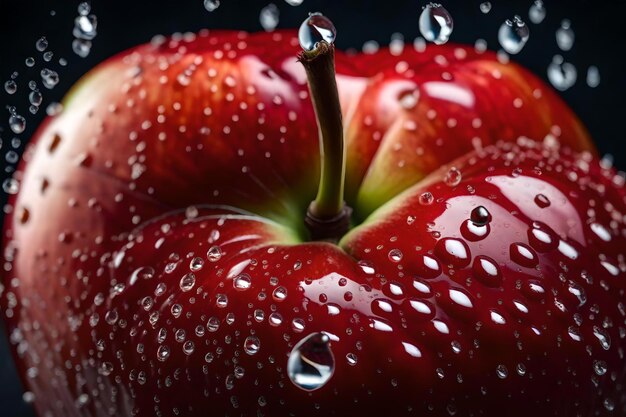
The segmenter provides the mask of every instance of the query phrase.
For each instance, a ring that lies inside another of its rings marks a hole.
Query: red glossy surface
[[[378,212],[343,240],[342,247],[319,243],[298,243],[304,209],[316,192],[318,164],[317,131],[301,68],[295,60],[297,46],[291,32],[255,35],[224,33],[142,47],[106,62],[73,91],[63,113],[42,127],[20,173],[21,187],[5,226],[2,304],[21,369],[41,415],[79,416],[120,415],[399,415],[432,410],[435,415],[502,415],[525,415],[538,408],[550,415],[604,413],[605,398],[622,408],[617,386],[623,382],[620,293],[625,272],[624,191],[620,179],[591,160],[545,150],[491,150],[454,162],[463,177],[455,188],[444,183],[445,172],[437,172]],[[519,66],[499,64],[491,54],[481,55],[463,47],[428,47],[425,52],[352,57],[337,53],[338,80],[345,114],[348,149],[348,198],[360,218],[443,164],[475,147],[523,136],[544,139],[549,133],[578,150],[592,149],[583,127],[555,95]],[[291,383],[286,372],[288,353],[304,337],[318,331],[328,331],[336,364],[333,376],[323,388],[308,394]],[[488,225],[467,224],[474,206],[483,205],[492,216]],[[245,354],[245,339],[253,333],[261,341],[258,353]],[[420,88],[416,106],[407,106],[404,88]],[[606,351],[594,334],[594,325],[612,338]],[[249,275],[249,289],[237,290],[233,284],[241,274]],[[606,361],[608,372],[594,375],[593,360]],[[435,196],[431,205],[420,205],[420,194],[427,189]],[[583,339],[578,343],[567,334],[570,325]],[[166,360],[158,360],[161,346],[170,350]],[[202,206],[228,203],[239,209]],[[210,331],[213,316],[221,323],[216,331]],[[520,362],[527,369],[522,377],[515,372]],[[346,355],[354,353],[357,363],[350,365]],[[584,306],[574,294],[586,293]],[[544,222],[535,232],[532,221]]]

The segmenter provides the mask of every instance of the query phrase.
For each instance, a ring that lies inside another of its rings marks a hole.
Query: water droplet
[[[72,49],[76,55],[77,55],[82,58],[84,58],[88,56],[91,50],[92,44],[92,42],[88,40],[80,39],[74,39],[72,43]]]
[[[47,68],[43,68],[40,73],[43,86],[49,89],[53,89],[59,82],[59,75],[57,72]]]
[[[501,314],[494,310],[491,310],[490,313],[490,317],[493,323],[500,325],[502,325],[506,324],[506,319]]]
[[[480,4],[480,11],[484,14],[486,14],[490,12],[492,7],[491,3],[489,2],[484,2]]]
[[[129,282],[130,285],[133,285],[140,279],[146,280],[151,279],[155,276],[155,270],[151,267],[140,267],[133,271],[133,272],[130,277]]]
[[[22,133],[25,129],[26,125],[26,121],[23,116],[22,116],[18,114],[14,113],[9,116],[9,125],[11,129],[14,133],[18,134]]]
[[[507,53],[512,54],[517,54],[522,50],[529,38],[529,30],[527,26],[517,14],[512,20],[506,20],[500,27],[498,34],[498,39],[500,44]]]
[[[46,38],[47,37],[42,37],[38,39],[35,44],[36,48],[39,52],[42,52],[46,50],[48,46],[48,42]]]
[[[335,359],[330,348],[330,338],[323,333],[313,333],[298,342],[289,355],[287,363],[287,372],[291,381],[298,387],[306,391],[313,391],[320,388],[329,381],[333,374],[335,367]]]
[[[577,70],[573,64],[564,61],[563,57],[559,55],[555,55],[552,61],[548,67],[547,74],[550,82],[558,91],[565,91],[575,84],[577,77]]]
[[[13,94],[17,91],[17,83],[13,80],[7,80],[4,85],[5,90],[7,93],[12,95]]]
[[[195,274],[191,273],[186,273],[181,279],[179,283],[179,285],[180,289],[184,292],[188,292],[189,291],[195,286],[196,280]]]
[[[535,204],[541,208],[545,208],[550,206],[551,203],[549,199],[545,195],[541,194],[537,194],[534,199]]]
[[[508,372],[507,368],[503,365],[498,365],[496,368],[496,373],[498,377],[498,378],[503,379],[507,378],[508,374]]]
[[[78,5],[77,10],[80,16],[81,15],[87,15],[91,11],[91,7],[89,3],[90,2],[82,2]]]
[[[599,69],[595,66],[591,65],[588,69],[586,79],[587,85],[592,88],[595,88],[599,86],[600,82],[600,76]]]
[[[32,57],[27,57],[25,60],[25,65],[30,68],[34,66],[35,64],[35,59]]]
[[[287,295],[287,290],[284,286],[279,286],[273,291],[272,295],[275,301],[282,301],[286,299]]]
[[[244,351],[249,355],[253,355],[257,353],[260,349],[260,341],[258,337],[254,336],[249,336],[245,339],[244,344]]]
[[[279,8],[273,3],[271,3],[266,6],[262,8],[259,16],[259,20],[261,25],[265,31],[270,32],[274,30],[278,24],[279,20]]]
[[[526,245],[521,243],[514,243],[510,245],[510,255],[511,259],[519,265],[530,268],[534,268],[538,263],[538,258],[536,254],[533,249]]]
[[[604,375],[607,371],[608,368],[606,362],[601,360],[594,360],[593,363],[593,368],[596,375],[600,376]]]
[[[492,259],[486,256],[478,255],[474,260],[472,269],[476,278],[484,284],[490,286],[499,286],[502,280],[502,275],[499,267],[496,262]]]
[[[603,403],[604,406],[607,411],[614,411],[615,407],[615,404],[613,400],[609,398],[606,398]]]
[[[325,41],[330,44],[334,43],[336,36],[336,29],[333,24],[332,21],[320,13],[313,13],[302,23],[299,29],[298,35],[300,46],[306,51],[311,51],[315,49],[318,42]]]
[[[114,368],[112,363],[108,362],[103,362],[105,363],[102,363],[99,370],[99,374],[105,376],[107,376],[111,374]]]
[[[36,91],[31,91],[29,94],[29,101],[32,105],[37,106],[38,106],[42,103],[43,97],[41,93],[39,91],[35,90]]]
[[[399,249],[393,249],[389,251],[388,255],[388,259],[393,262],[397,263],[401,261],[402,260],[403,254]]]
[[[526,367],[524,364],[520,363],[518,363],[516,367],[516,370],[519,376],[524,376],[526,373]]]
[[[414,89],[412,90],[408,90],[401,93],[399,97],[399,101],[401,106],[406,110],[410,110],[416,107],[419,99],[419,94],[420,94],[418,89]]]
[[[283,320],[282,316],[280,313],[274,312],[272,313],[271,313],[268,320],[271,326],[276,327],[282,324]]]
[[[415,264],[416,269],[416,273],[420,276],[426,278],[434,278],[440,275],[442,271],[441,267],[438,261],[434,257],[427,255],[418,255]]]
[[[451,187],[455,187],[455,186],[459,185],[462,179],[462,175],[460,171],[455,167],[451,167],[447,172],[445,175],[444,180],[445,184]]]
[[[347,354],[346,355],[347,363],[351,366],[355,366],[357,363],[358,358],[357,357],[354,353],[349,353]]]
[[[92,40],[96,37],[97,33],[97,17],[94,15],[78,15],[74,21],[73,36],[78,39],[85,40]]]
[[[3,191],[9,194],[13,195],[18,193],[20,186],[19,188],[19,183],[16,179],[12,178],[8,178],[4,180],[2,185]]]
[[[303,0],[285,0],[286,3],[292,6],[298,6],[302,4],[303,2]]]
[[[604,350],[609,350],[611,346],[611,338],[607,331],[606,330],[602,328],[597,326],[593,326],[593,333],[596,337]]]
[[[157,359],[162,362],[164,362],[169,357],[171,352],[169,347],[165,345],[161,345],[157,350]]]
[[[471,211],[470,215],[470,219],[474,224],[479,226],[483,226],[487,224],[491,221],[491,215],[487,209],[483,206],[478,206]]]
[[[207,322],[207,330],[210,332],[215,332],[219,329],[220,325],[220,321],[217,317],[213,316],[214,317],[209,318]]]
[[[251,277],[247,274],[241,274],[236,277],[233,281],[233,285],[235,289],[243,291],[249,289],[251,286]]]
[[[462,291],[457,289],[450,289],[449,292],[450,299],[455,303],[463,307],[468,308],[472,308],[473,304],[470,299],[469,296]]]
[[[532,23],[537,24],[541,23],[544,19],[546,15],[546,10],[542,0],[536,0],[531,6],[529,10],[529,18]]]
[[[435,252],[439,258],[441,260],[447,264],[450,264],[460,268],[467,266],[470,262],[470,249],[464,241],[454,238],[443,238],[438,241],[435,246]]]
[[[564,19],[561,23],[561,25],[556,32],[556,39],[558,47],[563,51],[569,51],[573,47],[575,38],[575,33],[571,27],[571,23],[568,19]]]
[[[204,6],[207,11],[212,12],[216,10],[220,5],[220,0],[204,0]]]
[[[450,14],[444,7],[437,3],[430,3],[424,7],[419,19],[419,29],[422,35],[426,40],[439,45],[447,42],[453,30],[453,20]]]
[[[428,192],[423,192],[419,197],[419,203],[422,205],[429,205],[433,203],[434,199],[434,197],[432,193]]]
[[[207,257],[210,262],[216,262],[220,260],[222,256],[222,252],[219,246],[212,246],[207,252]]]
[[[46,114],[49,116],[55,116],[61,113],[63,109],[63,105],[60,103],[56,102],[52,102],[47,106],[46,110]]]
[[[193,341],[189,340],[187,340],[183,345],[183,351],[186,355],[190,355],[194,352],[195,348],[195,345]]]

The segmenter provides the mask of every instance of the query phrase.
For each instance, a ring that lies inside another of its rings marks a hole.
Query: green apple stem
[[[316,199],[309,206],[305,222],[313,240],[337,240],[349,230],[351,210],[344,202],[345,158],[342,116],[335,75],[334,46],[324,41],[320,41],[312,51],[304,51],[298,56],[306,71],[313,104],[319,128],[320,140],[321,166],[320,182]]]

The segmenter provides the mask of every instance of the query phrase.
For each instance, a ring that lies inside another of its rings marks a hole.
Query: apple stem
[[[349,230],[352,210],[344,203],[345,160],[342,115],[335,75],[334,46],[324,41],[320,41],[312,51],[302,51],[298,58],[305,68],[312,100],[319,128],[321,161],[321,173],[317,197],[309,206],[305,220],[305,224],[314,240],[337,240]]]

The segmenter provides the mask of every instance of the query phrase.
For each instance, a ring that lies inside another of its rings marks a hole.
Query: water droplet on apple
[[[212,12],[216,10],[220,5],[220,0],[204,0],[204,6],[207,11]]]
[[[290,379],[294,385],[306,391],[313,391],[318,389],[325,385],[333,375],[335,364],[335,359],[330,347],[330,337],[323,333],[312,333],[297,343],[291,352],[288,359],[287,366],[287,372]]]
[[[312,13],[301,25],[299,29],[298,35],[300,46],[306,51],[311,51],[315,49],[318,42],[324,41],[330,44],[334,43],[336,36],[336,29],[333,24],[332,21],[320,13]]]
[[[161,345],[157,350],[157,359],[162,362],[166,361],[169,357],[171,352],[169,347],[166,345]]]
[[[419,197],[419,203],[422,205],[429,205],[433,203],[434,199],[434,197],[432,193],[428,192],[423,192]]]
[[[194,257],[190,262],[190,266],[189,266],[191,271],[196,272],[200,270],[201,270],[204,265],[204,261],[202,258],[198,257]]]
[[[600,343],[600,344],[604,350],[609,350],[611,346],[611,338],[608,332],[604,329],[598,326],[593,326],[593,333],[596,337]]]
[[[259,19],[261,25],[265,31],[270,32],[274,30],[277,26],[279,22],[279,8],[273,3],[271,3],[266,6],[262,8],[260,12]]]
[[[491,286],[499,286],[502,280],[502,275],[499,267],[495,261],[487,256],[479,255],[474,260],[472,269],[473,267],[474,276],[480,281],[486,285]]]
[[[191,273],[186,273],[181,279],[179,283],[179,285],[180,289],[184,292],[188,292],[189,291],[194,287],[196,280],[195,274]]]
[[[545,208],[550,206],[551,203],[549,199],[545,195],[540,193],[535,196],[534,201],[537,206],[541,208]]]
[[[213,316],[208,319],[207,324],[207,330],[210,332],[215,332],[219,329],[220,325],[220,321],[217,317]]]
[[[257,353],[260,349],[260,341],[258,337],[254,336],[249,336],[245,339],[244,344],[244,351],[249,355],[253,355]]]
[[[403,254],[401,250],[397,249],[393,249],[389,251],[388,255],[388,259],[391,261],[396,263],[401,261],[403,256]]]
[[[483,226],[487,224],[491,221],[491,215],[487,209],[483,206],[478,206],[471,211],[470,215],[470,219],[475,225],[479,226]]]
[[[234,288],[241,291],[249,289],[251,286],[251,277],[247,274],[242,274],[238,276],[233,280],[233,284]]]
[[[604,375],[607,371],[608,369],[607,364],[605,361],[599,360],[594,360],[593,363],[593,369],[596,375],[600,376]]]
[[[448,41],[453,29],[453,19],[449,13],[441,4],[435,3],[428,3],[423,9],[419,19],[419,29],[422,35],[426,40],[439,45],[444,44]]]
[[[453,265],[461,268],[469,265],[471,256],[470,255],[470,249],[464,241],[454,238],[442,238],[435,244],[435,252],[437,255],[444,263]]]
[[[531,6],[529,10],[529,18],[532,23],[537,24],[541,23],[545,19],[546,15],[546,10],[544,4],[542,0],[536,0]]]
[[[406,110],[410,110],[416,107],[419,99],[419,89],[414,89],[412,90],[408,90],[401,93],[399,97],[399,101],[401,106]]]
[[[568,19],[564,19],[561,23],[561,26],[557,29],[556,34],[556,39],[558,47],[563,51],[569,51],[573,47],[575,38],[575,33],[571,27],[571,23]]]
[[[517,14],[512,20],[506,20],[500,27],[498,34],[498,39],[500,44],[507,53],[512,54],[517,54],[522,50],[529,38],[529,30],[527,26]]]
[[[460,171],[455,167],[451,167],[447,172],[445,175],[444,179],[444,183],[449,186],[452,187],[459,185],[462,179],[462,175]]]
[[[275,301],[282,301],[286,299],[287,295],[287,290],[284,286],[279,286],[273,291],[272,295]]]
[[[547,74],[550,82],[558,91],[565,91],[575,84],[577,77],[577,70],[573,64],[564,61],[563,57],[559,55],[555,55],[552,61],[548,67]]]
[[[220,247],[218,246],[212,246],[207,252],[207,257],[210,262],[216,262],[220,260],[222,256],[222,252]]]
[[[538,258],[536,254],[533,249],[526,245],[522,243],[514,243],[510,245],[510,256],[513,261],[519,265],[530,268],[534,268],[538,263]]]
[[[500,364],[496,368],[496,373],[498,377],[498,378],[503,379],[507,378],[508,374],[508,371],[506,367],[505,366]]]
[[[355,366],[357,363],[358,359],[356,354],[352,353],[347,353],[349,354],[346,354],[347,363],[351,366]]]

